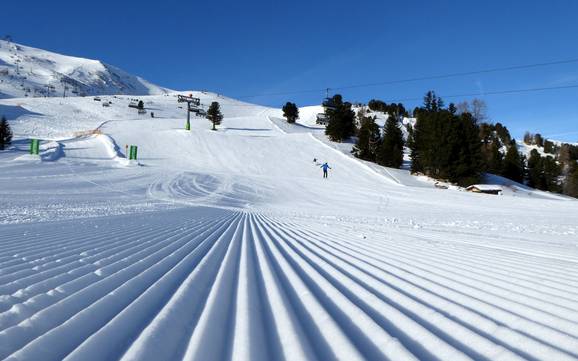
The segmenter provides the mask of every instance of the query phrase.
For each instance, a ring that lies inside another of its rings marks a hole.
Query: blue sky
[[[11,34],[15,42],[66,54],[99,59],[172,89],[210,90],[234,97],[327,88],[358,84],[578,58],[578,0],[533,1],[509,0],[462,1],[458,0],[354,1],[171,1],[43,1],[4,1],[1,11],[0,33]],[[420,98],[429,88],[441,95],[475,93],[487,102],[491,120],[505,124],[517,138],[527,130],[565,141],[578,141],[578,89],[557,90],[510,95],[483,95],[491,91],[578,84],[578,63],[480,75],[342,90],[338,90],[347,100],[366,102],[373,97],[387,101]],[[287,95],[269,95],[243,99],[261,104],[279,106],[286,101],[295,101],[299,106],[318,104],[325,95],[321,90]],[[406,106],[413,108],[420,101],[405,101]],[[449,98],[445,101],[459,102],[465,98]]]

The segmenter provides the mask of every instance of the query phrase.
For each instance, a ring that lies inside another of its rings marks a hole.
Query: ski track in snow
[[[225,118],[220,132],[207,131],[204,123],[193,123],[193,132],[183,132],[181,119],[138,119],[139,127],[132,127],[130,118],[107,122],[88,118],[86,128],[98,123],[103,134],[47,143],[39,160],[24,156],[26,144],[17,142],[12,153],[0,156],[0,195],[6,209],[0,210],[0,332],[0,360],[257,360],[578,360],[578,257],[573,202],[535,199],[482,196],[412,186],[416,181],[401,171],[379,173],[310,134],[319,130],[280,124],[278,112],[218,98],[233,115]],[[139,166],[127,162],[122,152],[124,144],[139,144]],[[320,178],[319,165],[311,162],[313,156],[334,166],[327,181]],[[70,126],[66,117],[55,121],[58,132]],[[174,99],[159,97],[153,101],[174,106]],[[541,206],[557,212],[550,215]]]
[[[553,276],[551,260],[461,244],[446,249],[427,242],[428,235],[417,238],[409,232],[403,243],[367,230],[367,238],[357,238],[349,231],[317,224],[285,220],[253,212],[195,208],[175,211],[160,223],[153,215],[123,216],[122,223],[107,218],[87,221],[80,226],[87,237],[77,238],[78,226],[68,221],[42,228],[43,239],[34,238],[35,227],[10,226],[2,233],[0,267],[0,357],[9,359],[76,360],[122,359],[127,360],[192,359],[212,360],[334,359],[507,360],[570,360],[578,358],[578,299],[575,264],[559,264],[557,276]]]

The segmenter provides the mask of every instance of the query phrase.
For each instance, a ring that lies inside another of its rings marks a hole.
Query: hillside
[[[442,190],[404,170],[393,170],[358,161],[343,149],[334,147],[303,113],[303,124],[289,125],[282,120],[280,110],[244,103],[211,93],[193,92],[205,107],[213,101],[220,102],[225,118],[216,133],[205,118],[193,117],[191,131],[184,130],[185,111],[172,95],[143,96],[147,115],[128,107],[132,97],[45,99],[13,99],[0,101],[0,111],[10,112],[16,138],[12,148],[0,154],[0,200],[0,358],[23,360],[425,360],[578,360],[578,284],[574,277],[578,270],[578,201],[560,197],[549,198],[529,189],[514,189],[503,196],[473,194],[454,189]],[[28,155],[29,137],[43,138],[40,157]],[[138,161],[126,160],[126,145],[138,145]],[[332,166],[328,179],[323,179],[315,158]]]
[[[163,88],[108,64],[99,61],[67,56],[6,41],[0,39],[0,98],[48,97],[77,96],[108,94],[147,95],[168,93],[170,90]]]

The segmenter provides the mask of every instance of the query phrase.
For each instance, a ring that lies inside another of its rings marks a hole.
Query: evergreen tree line
[[[5,116],[2,116],[0,120],[0,150],[4,150],[7,146],[11,144],[12,138],[13,135],[9,124]]]
[[[483,161],[481,150],[480,129],[471,113],[465,112],[458,114],[456,107],[452,104],[446,109],[443,100],[430,91],[425,95],[423,107],[415,109],[414,114],[417,118],[415,126],[410,133],[409,146],[411,151],[412,167],[412,172],[425,174],[436,179],[446,180],[464,186],[479,182],[483,169]]]
[[[401,103],[396,103],[388,104],[380,100],[373,99],[368,102],[368,108],[372,111],[377,111],[392,115],[396,115],[399,117],[407,117],[408,113],[403,104]]]
[[[368,103],[369,110],[384,112],[390,114],[382,131],[369,111],[361,110],[356,116],[350,102],[344,102],[341,95],[335,95],[331,100],[332,106],[326,108],[325,113],[329,121],[325,131],[331,141],[343,142],[356,134],[357,138],[352,153],[358,158],[390,167],[400,168],[403,162],[403,148],[407,145],[411,151],[412,172],[425,174],[436,179],[445,180],[465,186],[479,182],[483,172],[496,174],[541,190],[563,193],[578,198],[578,146],[567,144],[557,145],[538,134],[525,133],[524,142],[544,147],[545,152],[555,155],[543,157],[534,149],[528,159],[519,153],[516,141],[511,136],[508,129],[500,123],[492,124],[480,121],[486,118],[484,101],[476,100],[470,105],[466,102],[445,106],[444,101],[431,91],[425,95],[423,106],[414,109],[413,114],[416,119],[414,127],[408,126],[407,142],[404,141],[399,119],[408,115],[403,104],[388,104],[379,100],[373,100]],[[298,107],[288,102],[283,108],[284,115],[290,123],[298,118]]]
[[[550,140],[543,138],[541,134],[533,134],[529,132],[526,132],[523,139],[525,144],[530,145],[534,145],[539,146],[544,148],[544,153],[554,154],[558,154],[562,148]],[[578,147],[575,148],[578,150]]]
[[[353,148],[352,153],[358,158],[378,163],[378,164],[389,167],[400,168],[403,163],[403,150],[405,144],[402,131],[400,127],[398,118],[390,113],[384,127],[383,136],[375,120],[375,116],[369,116],[363,111],[358,112],[358,118],[360,126],[357,135],[357,141]]]
[[[485,172],[503,176],[518,182],[522,183],[524,180],[525,159],[520,154],[517,149],[516,141],[512,138],[507,128],[500,123],[493,124],[485,123],[481,123],[479,127],[480,129],[481,151],[483,162]],[[505,155],[503,151],[505,148]]]
[[[565,143],[557,144],[552,141],[545,138],[540,133],[534,134],[526,132],[523,139],[525,144],[541,147],[546,155],[542,156],[537,150],[533,149],[531,152],[527,162],[526,179],[529,186],[542,190],[561,193],[574,197],[578,197],[578,146]]]
[[[526,174],[527,184],[531,187],[546,191],[561,193],[574,197],[578,197],[578,147],[568,144],[564,144],[555,147],[559,150],[553,155],[547,154],[543,156],[535,149],[531,150],[527,163],[527,170]],[[548,140],[543,140],[544,150]]]

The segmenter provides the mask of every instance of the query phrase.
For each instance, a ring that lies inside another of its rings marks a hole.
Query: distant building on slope
[[[467,191],[476,193],[480,193],[496,195],[501,195],[503,191],[501,187],[497,185],[477,184],[476,185],[472,185],[466,188]]]
[[[316,124],[318,125],[322,125],[327,126],[329,122],[329,118],[327,117],[325,113],[318,113],[316,117]]]

